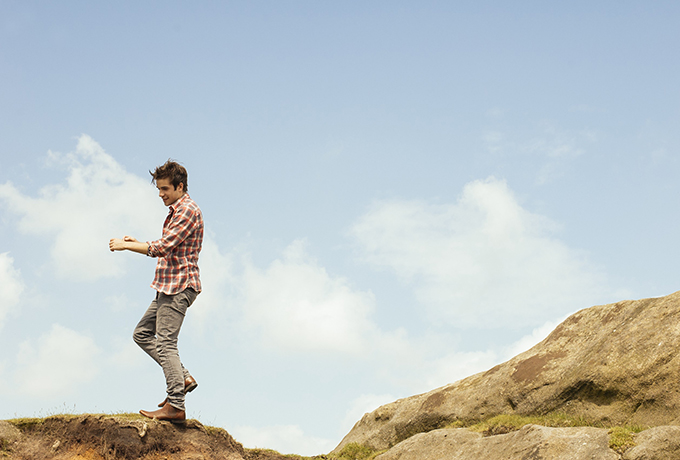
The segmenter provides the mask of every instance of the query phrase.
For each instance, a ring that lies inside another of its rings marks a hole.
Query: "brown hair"
[[[184,191],[188,191],[188,175],[186,169],[181,165],[169,158],[164,165],[156,167],[154,171],[149,171],[152,177],[152,183],[155,184],[157,179],[169,179],[176,190],[180,183],[184,184]]]

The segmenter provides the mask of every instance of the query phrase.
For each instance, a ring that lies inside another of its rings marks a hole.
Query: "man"
[[[151,287],[156,290],[156,296],[135,329],[133,337],[137,344],[162,367],[165,375],[167,396],[156,411],[139,411],[146,417],[182,423],[186,420],[185,394],[197,388],[197,382],[184,367],[180,360],[177,344],[179,332],[187,310],[201,291],[198,262],[203,240],[204,226],[201,210],[188,194],[187,169],[173,161],[169,160],[150,173],[163,202],[170,209],[164,223],[161,240],[141,242],[129,236],[120,239],[114,238],[110,240],[109,247],[112,252],[127,250],[158,258],[154,279]]]

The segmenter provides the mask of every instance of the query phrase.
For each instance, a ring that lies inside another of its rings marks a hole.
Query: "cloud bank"
[[[92,281],[102,278],[123,275],[125,258],[110,256],[107,243],[110,238],[128,232],[141,239],[158,234],[165,214],[163,208],[158,206],[149,182],[127,171],[109,155],[90,136],[82,135],[78,140],[75,152],[64,154],[49,152],[50,163],[67,168],[68,174],[66,183],[48,185],[40,189],[36,198],[23,193],[11,183],[0,184],[0,200],[8,210],[18,216],[18,228],[24,234],[45,236],[52,241],[51,250],[51,262],[58,276],[71,279]]]
[[[99,373],[98,358],[100,351],[94,340],[78,332],[54,323],[48,333],[41,336],[35,343],[27,340],[21,344],[17,360],[17,368],[15,372],[16,385],[20,392],[35,398],[44,399],[73,392],[79,386],[89,382]]]
[[[584,254],[568,247],[553,235],[557,227],[547,219],[522,208],[504,181],[491,178],[467,183],[457,203],[435,204],[424,201],[379,201],[353,225],[350,232],[357,242],[362,259],[376,268],[390,270],[413,288],[418,301],[428,312],[433,322],[442,321],[452,326],[465,327],[535,326],[586,304],[602,292],[603,276],[588,263]]]
[[[260,330],[262,338],[272,346],[285,351],[303,351],[357,353],[365,350],[367,338],[378,332],[368,318],[374,308],[375,300],[372,293],[353,290],[348,280],[342,277],[333,277],[306,253],[303,240],[297,240],[290,244],[284,252],[283,257],[272,262],[266,269],[262,270],[247,261],[242,279],[244,312],[246,323]]]
[[[279,452],[284,453],[300,455],[300,451],[305,453],[302,455],[317,455],[329,452],[335,447],[336,443],[334,440],[323,439],[306,435],[302,429],[297,425],[274,425],[262,427],[237,426],[230,429],[236,438],[245,446],[249,448],[272,448],[272,445]]]
[[[20,273],[18,269],[14,268],[14,260],[7,252],[0,254],[0,329],[2,328],[6,316],[16,308],[19,303],[21,295],[24,289],[24,285]]]

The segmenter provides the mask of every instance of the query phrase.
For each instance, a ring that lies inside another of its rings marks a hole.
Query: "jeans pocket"
[[[187,288],[181,293],[185,296],[187,303],[187,308],[191,306],[195,300],[197,298],[198,294],[193,288]]]

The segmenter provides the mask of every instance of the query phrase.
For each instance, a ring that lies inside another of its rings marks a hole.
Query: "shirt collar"
[[[172,204],[168,206],[170,214],[174,213],[177,207],[181,205],[185,199],[187,199],[189,196],[187,192],[186,192]]]

